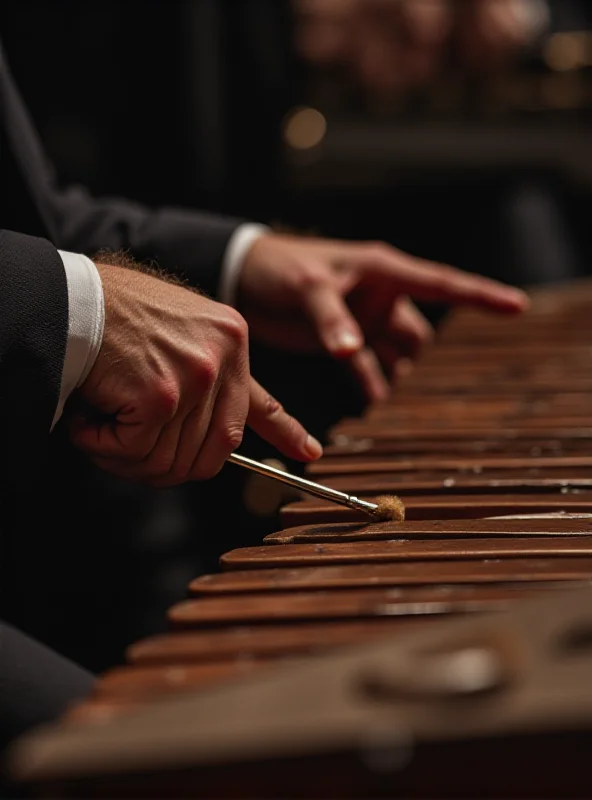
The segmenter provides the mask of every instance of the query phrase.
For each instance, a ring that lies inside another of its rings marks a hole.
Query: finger
[[[188,414],[179,414],[177,418],[163,428],[153,450],[144,458],[139,460],[118,456],[96,456],[92,459],[98,467],[119,477],[127,480],[143,482],[156,487],[173,485],[179,482],[172,479],[172,470],[183,427],[192,415]]]
[[[86,414],[78,413],[69,419],[68,424],[69,437],[73,445],[78,449],[86,453],[92,458],[100,458],[121,457],[125,452],[124,442],[119,438],[119,430],[120,426],[116,419],[107,419],[89,418]],[[157,439],[159,431],[154,431],[153,439]]]
[[[205,480],[213,477],[221,470],[229,455],[235,451],[241,444],[249,408],[250,401],[248,371],[245,370],[244,380],[225,384],[219,394],[203,445],[188,472],[188,479],[193,480]]]
[[[192,449],[198,449],[207,429],[208,419],[203,419],[203,413],[196,419],[196,415],[184,413],[177,418],[163,429],[155,446],[149,455],[139,463],[132,463],[130,466],[138,479],[153,482],[166,478],[172,478],[173,472],[182,431],[185,430],[185,436],[190,438]],[[196,427],[191,426],[185,427],[190,417],[197,423]]]
[[[404,297],[394,303],[389,322],[390,332],[395,340],[400,354],[413,358],[417,358],[422,348],[433,339],[434,332],[430,324],[409,299]]]
[[[288,457],[303,461],[310,461],[319,458],[322,454],[322,447],[318,441],[308,433],[296,419],[287,414],[279,402],[274,398],[253,379],[251,379],[250,390],[250,404],[247,423],[254,431]]]
[[[392,343],[393,342],[382,340],[373,341],[372,347],[381,365],[383,371],[391,388],[401,380],[411,374],[415,367],[414,360],[405,355],[402,355]]]
[[[366,348],[353,355],[348,362],[349,367],[362,389],[368,401],[373,402],[385,399],[390,394],[390,387],[381,368],[379,361],[374,351],[369,348]]]
[[[381,276],[390,275],[400,292],[421,300],[454,304],[469,304],[506,313],[515,313],[525,310],[529,303],[527,295],[519,289],[502,284],[497,281],[462,271],[452,267],[423,261],[407,255],[385,245],[380,245],[369,248],[361,254],[360,261],[370,271],[376,270]]]
[[[174,486],[191,479],[190,474],[192,467],[202,448],[207,436],[216,400],[219,393],[219,386],[217,383],[212,392],[208,392],[174,428],[170,425],[170,430],[165,431],[154,450],[142,466],[141,477],[155,487],[161,488]]]
[[[95,457],[94,461],[98,467],[123,479],[142,482],[157,488],[162,488],[177,485],[189,479],[187,475],[206,436],[212,411],[213,402],[210,395],[204,404],[186,414],[179,414],[177,418],[163,428],[154,448],[145,458],[140,460],[118,457]]]
[[[178,387],[172,382],[164,382],[159,386],[152,386],[150,392],[146,392],[140,401],[115,401],[109,396],[95,395],[92,408],[81,397],[81,406],[69,420],[69,435],[74,446],[84,451],[92,457],[99,458],[124,457],[138,460],[147,456],[155,446],[163,428],[174,418],[178,411],[180,397]]]
[[[339,358],[348,357],[362,348],[364,343],[364,338],[361,329],[349,310],[344,300],[332,286],[324,284],[311,289],[304,295],[304,309],[312,323],[323,347],[333,356]]]
[[[387,382],[393,382],[396,374],[396,366],[401,358],[401,354],[392,341],[383,338],[372,342],[372,350],[375,354],[380,364],[382,371],[386,377]]]
[[[172,420],[162,427],[153,448],[144,458],[138,459],[131,457],[126,453],[105,456],[102,454],[94,457],[96,465],[124,479],[146,482],[154,486],[168,486],[175,485],[187,479],[187,474],[206,435],[219,387],[219,379],[209,387],[196,385],[191,393],[187,393],[187,401]]]

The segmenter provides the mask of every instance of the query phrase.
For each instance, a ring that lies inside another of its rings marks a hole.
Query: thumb
[[[322,285],[308,291],[304,298],[305,310],[315,329],[321,343],[327,352],[335,357],[342,358],[349,357],[363,348],[364,344],[364,336],[361,329],[340,294],[331,285]]]

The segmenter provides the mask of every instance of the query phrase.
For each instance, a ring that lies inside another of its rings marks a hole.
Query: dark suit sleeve
[[[150,209],[123,199],[113,198],[94,199],[84,188],[72,187],[64,191],[52,191],[47,198],[55,240],[60,248],[92,255],[102,248],[129,250],[136,259],[155,262],[164,269],[180,276],[212,297],[217,298],[222,262],[230,237],[241,221],[189,210],[170,208]]]
[[[217,294],[222,259],[230,237],[242,220],[195,211],[171,208],[151,209],[120,198],[94,198],[85,188],[73,187],[63,190],[58,188],[54,172],[46,157],[33,124],[11,76],[0,46],[0,99],[9,146],[49,236],[56,247],[92,255],[101,248],[129,250],[137,259],[157,261],[160,266],[183,277],[213,297]]]
[[[2,437],[3,489],[7,480],[17,484],[38,467],[44,452],[58,400],[68,332],[68,297],[65,273],[61,259],[55,248],[45,240],[1,230],[0,235],[0,418],[2,422]]]

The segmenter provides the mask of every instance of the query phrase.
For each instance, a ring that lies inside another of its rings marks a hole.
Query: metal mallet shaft
[[[396,514],[385,513],[385,505],[372,503],[294,475],[245,457],[235,453],[229,456],[227,460],[235,464],[313,495],[368,514],[378,519],[383,520],[390,518],[399,519],[403,518],[403,512],[398,510]],[[402,510],[402,503],[398,502]]]

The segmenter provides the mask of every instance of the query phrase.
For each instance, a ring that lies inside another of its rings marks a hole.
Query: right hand
[[[70,420],[70,432],[73,444],[90,455],[100,467],[123,478],[142,481],[155,486],[170,486],[187,481],[211,478],[219,472],[228,456],[241,445],[245,423],[287,456],[305,462],[319,457],[322,451],[318,442],[249,376],[247,323],[237,312],[184,287],[138,271],[98,263],[105,299],[105,327],[102,345],[95,364],[79,392],[82,400],[97,416],[78,413]]]

